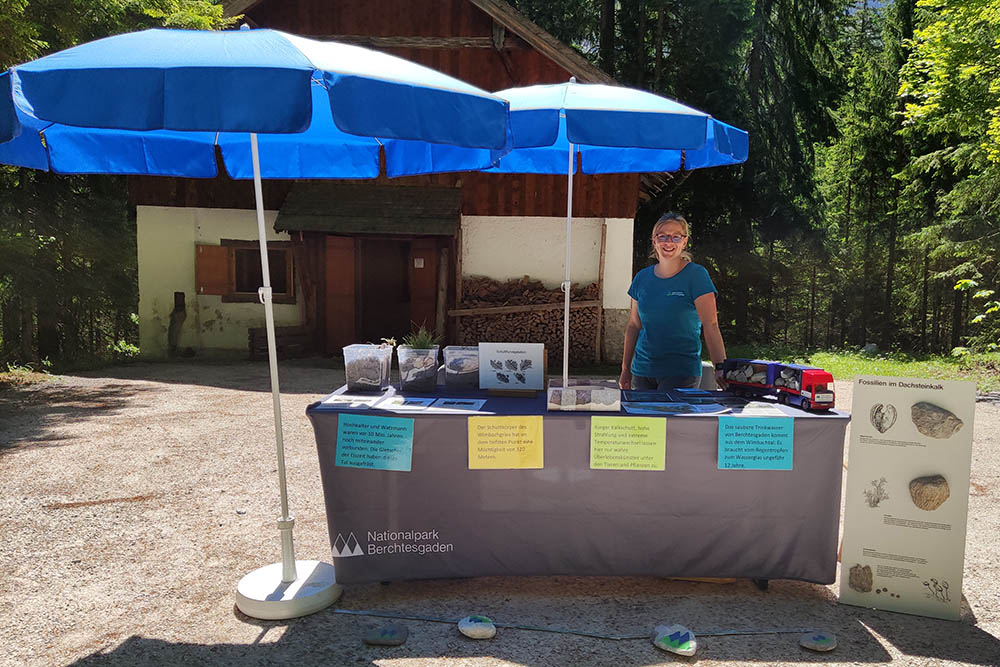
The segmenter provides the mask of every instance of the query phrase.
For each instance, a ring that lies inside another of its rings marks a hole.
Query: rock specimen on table
[[[870,411],[870,420],[872,424],[880,433],[884,433],[896,422],[897,416],[897,412],[894,406],[890,404],[875,404]]]
[[[871,592],[873,585],[873,579],[871,566],[866,565],[856,564],[850,568],[849,577],[849,585],[851,589],[862,593]]]
[[[408,630],[406,626],[401,623],[393,622],[370,630],[363,638],[364,643],[376,646],[397,646],[403,644],[406,640],[408,636]]]
[[[654,646],[666,651],[685,656],[693,656],[697,649],[697,643],[694,633],[681,625],[675,624],[670,626],[660,625],[655,627],[651,640]]]
[[[927,402],[918,402],[911,407],[911,418],[918,431],[926,436],[938,439],[948,439],[963,426],[962,420],[948,410]]]
[[[478,356],[470,355],[452,358],[446,363],[445,376],[445,380],[446,386],[450,389],[476,389],[479,385],[479,363]]]
[[[926,511],[932,511],[941,506],[950,497],[950,488],[946,479],[940,475],[933,475],[915,478],[909,484],[909,491],[914,504],[919,508]]]
[[[475,639],[492,639],[496,634],[496,627],[494,623],[489,617],[474,615],[462,618],[458,624],[458,628],[461,633],[466,636]]]
[[[353,360],[346,363],[345,368],[346,383],[349,391],[365,391],[380,390],[385,382],[383,378],[388,376],[387,364],[375,356],[371,356]]]
[[[434,392],[437,381],[437,361],[436,354],[418,354],[399,352],[399,364],[401,385],[402,391],[427,392]]]
[[[832,651],[837,645],[836,636],[830,633],[820,632],[811,632],[803,634],[800,638],[800,645],[805,648],[820,652]]]

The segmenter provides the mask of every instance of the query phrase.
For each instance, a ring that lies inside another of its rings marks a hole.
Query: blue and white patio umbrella
[[[215,177],[215,146],[219,145],[227,171],[235,178],[254,178],[263,285],[259,291],[266,319],[280,491],[282,562],[257,569],[243,577],[237,589],[237,605],[246,614],[260,618],[289,618],[321,610],[340,595],[332,565],[316,561],[296,561],[287,498],[272,302],[262,202],[260,154],[268,160],[263,172],[269,178],[369,178],[379,175],[379,147],[383,147],[389,176],[484,168],[510,147],[508,104],[504,100],[440,72],[385,54],[350,45],[316,41],[271,30],[187,31],[160,29],[114,36],[58,52],[0,74],[0,163],[65,173],[144,174],[195,177]]]
[[[566,173],[568,179],[565,274],[563,369],[563,387],[568,383],[570,280],[573,176],[577,169],[586,174],[669,172],[742,163],[749,153],[747,132],[714,119],[708,114],[667,98],[644,91],[601,84],[581,84],[572,79],[568,83],[514,88],[499,91],[495,94],[509,101],[514,150],[501,157],[498,165],[486,170],[491,173]]]

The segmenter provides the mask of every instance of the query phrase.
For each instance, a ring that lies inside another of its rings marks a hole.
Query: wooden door
[[[348,237],[326,236],[325,289],[325,312],[327,353],[338,353],[342,347],[359,341],[356,334],[355,297],[355,239]]]
[[[359,239],[357,282],[358,331],[361,342],[379,342],[382,338],[395,337],[398,341],[410,330],[411,314],[410,275],[408,268],[410,261],[410,240],[380,239]]]
[[[437,240],[433,238],[418,238],[411,241],[409,263],[411,306],[410,320],[412,329],[422,326],[434,331],[436,323],[437,290],[438,276],[438,257]]]

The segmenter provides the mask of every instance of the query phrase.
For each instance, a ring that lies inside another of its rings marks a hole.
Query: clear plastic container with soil
[[[384,346],[369,344],[352,344],[343,348],[347,389],[351,392],[380,391],[387,389],[390,385],[390,371],[393,347],[388,345]]]
[[[445,381],[445,387],[450,390],[469,391],[479,389],[479,346],[445,346],[444,351]]]
[[[400,378],[400,387],[403,392],[418,393],[434,393],[437,383],[438,361],[439,346],[435,345],[429,348],[414,348],[407,345],[399,345],[397,350]]]

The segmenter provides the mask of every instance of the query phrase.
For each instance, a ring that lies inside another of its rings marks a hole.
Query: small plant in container
[[[401,345],[397,348],[401,385],[401,390],[405,392],[424,393],[434,392],[437,384],[438,354],[441,338],[432,331],[422,326],[415,331],[405,336]]]
[[[387,389],[390,385],[390,371],[392,355],[392,351],[397,343],[393,338],[383,339],[381,344],[352,344],[343,348],[347,389],[352,392],[361,391],[381,391]]]

